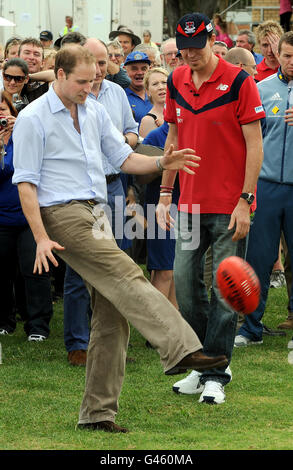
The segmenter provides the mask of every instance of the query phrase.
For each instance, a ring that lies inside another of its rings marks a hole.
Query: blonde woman
[[[55,57],[57,53],[57,51],[53,49],[47,48],[45,49],[44,50],[44,61],[42,69],[43,71],[46,70],[54,70],[55,62]]]
[[[144,84],[147,95],[153,106],[149,112],[142,118],[140,126],[139,133],[140,137],[144,138],[151,130],[155,129],[163,124],[164,120],[163,113],[165,103],[166,95],[168,72],[164,68],[158,67],[154,67],[148,71],[145,75],[144,80]]]

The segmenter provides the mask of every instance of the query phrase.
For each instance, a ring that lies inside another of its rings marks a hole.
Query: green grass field
[[[157,352],[145,348],[145,341],[135,329],[131,330],[131,346],[128,353],[136,362],[127,364],[125,381],[120,400],[120,408],[116,422],[131,429],[130,433],[122,435],[75,430],[84,387],[85,369],[69,366],[63,340],[63,308],[61,302],[56,304],[51,326],[51,334],[48,340],[42,343],[29,343],[23,331],[23,324],[19,322],[14,335],[1,338],[3,362],[0,368],[0,450],[244,450],[293,449],[293,366],[287,363],[287,344],[293,332],[289,332],[286,337],[265,337],[263,345],[234,350],[231,366],[234,380],[226,387],[226,404],[215,406],[198,403],[199,395],[191,396],[176,395],[172,390],[172,384],[185,376],[164,377]],[[286,289],[271,289],[264,322],[273,328],[287,316],[286,303]]]

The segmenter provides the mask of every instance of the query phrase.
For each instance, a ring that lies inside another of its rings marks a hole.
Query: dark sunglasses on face
[[[15,82],[17,83],[21,83],[25,80],[26,76],[16,76],[4,73],[3,72],[3,77],[6,81],[10,82],[14,79]]]

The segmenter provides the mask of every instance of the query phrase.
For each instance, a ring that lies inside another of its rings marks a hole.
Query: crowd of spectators
[[[87,38],[73,24],[72,18],[67,16],[65,27],[56,42],[49,30],[42,31],[39,38],[12,37],[1,47],[0,68],[0,85],[2,89],[0,108],[0,272],[1,289],[0,335],[14,334],[18,321],[23,322],[28,341],[44,341],[49,337],[54,301],[64,301],[65,346],[70,365],[86,365],[91,315],[90,297],[82,278],[58,257],[58,267],[51,265],[49,273],[37,274],[34,269],[36,242],[22,210],[16,184],[12,183],[13,171],[13,130],[18,114],[31,103],[47,93],[55,79],[54,69],[56,55],[60,49],[76,45],[88,48],[96,59],[96,77],[89,99],[103,104],[117,129],[132,148],[139,152],[141,146],[152,155],[153,147],[163,152],[170,125],[165,119],[164,109],[166,103],[167,83],[175,70],[186,65],[175,37],[164,40],[161,44],[154,42],[151,31],[145,30],[141,38],[126,26],[122,25],[110,33],[107,44],[97,38]],[[155,221],[154,236],[147,238],[147,227],[155,218],[155,214],[148,211],[148,207],[157,205],[161,194],[172,195],[171,204],[177,208],[180,192],[179,176],[177,175],[171,191],[169,185],[162,186],[161,176],[134,177],[118,172],[105,160],[103,165],[107,183],[108,202],[112,211],[111,225],[118,246],[138,263],[146,264],[152,284],[179,310],[174,279],[175,236],[172,230],[164,233]],[[265,187],[267,166],[263,166],[260,178],[260,189],[255,188],[256,201],[251,211],[251,221],[255,215],[251,240],[248,236],[244,254],[263,281],[261,308],[248,318],[238,317],[240,329],[235,338],[235,347],[263,343],[263,335],[285,335],[284,330],[293,330],[293,300],[290,255],[292,251],[289,223],[281,211],[286,212],[288,195],[284,195],[275,212],[277,228],[272,242],[272,230],[261,205],[274,189]],[[280,38],[289,30],[292,10],[280,12],[280,23],[270,20],[260,24],[254,30],[240,29],[234,41],[229,35],[226,21],[219,15],[215,15],[213,23],[215,38],[212,49],[217,59],[232,64],[253,78],[259,84],[269,77],[278,76],[287,85],[286,67],[281,60]],[[288,294],[288,315],[275,331],[262,323],[269,286],[275,288],[286,286]],[[290,116],[285,117],[286,109],[279,111],[280,91],[270,86],[268,92],[276,102],[271,119],[280,117],[289,139],[292,132]],[[207,249],[205,260],[205,278],[207,290],[212,291],[212,251]],[[142,229],[143,237],[126,237],[124,228],[130,220]],[[195,389],[193,373],[181,385],[179,381],[175,388],[185,394]],[[290,175],[282,174],[281,179],[273,172],[273,184],[291,184]],[[261,254],[269,259],[265,272],[262,260],[258,260],[261,246],[265,251]],[[122,232],[116,233],[115,217],[122,217]],[[267,234],[267,245],[263,246],[264,230]],[[291,170],[283,163],[282,172]],[[121,198],[121,206],[116,206],[117,197]],[[138,206],[145,208],[139,216]],[[287,43],[292,46],[291,35]],[[148,340],[146,346],[153,347]],[[288,105],[293,106],[291,97]],[[270,258],[267,251],[272,249]]]

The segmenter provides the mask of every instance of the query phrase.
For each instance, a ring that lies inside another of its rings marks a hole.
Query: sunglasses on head
[[[6,81],[10,82],[14,79],[15,82],[17,83],[21,83],[25,80],[26,76],[16,76],[4,73],[3,72],[3,77]]]

